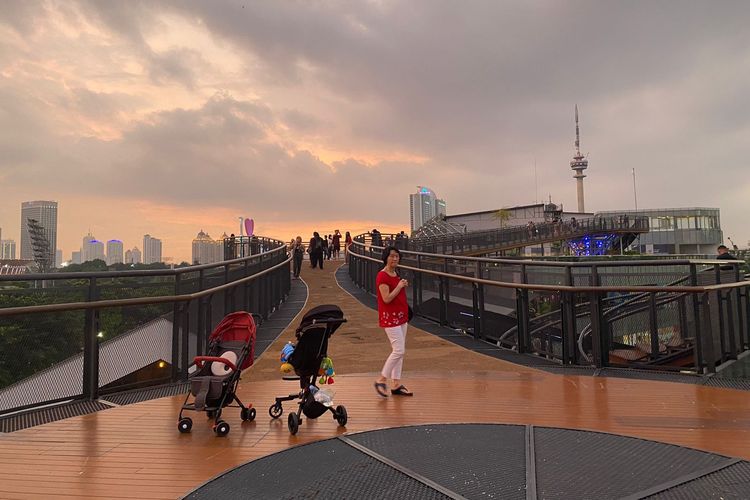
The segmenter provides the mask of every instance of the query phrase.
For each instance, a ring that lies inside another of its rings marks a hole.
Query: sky
[[[72,1],[0,0],[0,226],[3,238],[19,240],[21,201],[58,200],[58,246],[67,260],[89,230],[98,240],[122,239],[126,248],[141,247],[144,233],[163,239],[163,255],[189,262],[191,241],[201,228],[213,236],[239,231],[239,217],[254,218],[256,234],[287,240],[313,231],[409,230],[409,197],[419,185],[428,186],[447,202],[448,214],[495,209],[550,199],[574,211],[577,195],[569,164],[575,150],[574,106],[580,108],[581,150],[590,161],[585,182],[587,211],[633,209],[637,193],[638,208],[719,207],[724,234],[744,248],[750,239],[750,226],[744,220],[750,206],[750,29],[750,1],[447,1],[441,0],[239,1]]]

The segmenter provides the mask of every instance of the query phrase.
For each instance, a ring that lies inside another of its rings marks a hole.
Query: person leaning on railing
[[[728,247],[722,244],[717,247],[717,253],[716,260],[737,260],[735,256],[729,253]],[[721,266],[720,269],[723,270],[732,270],[734,266],[729,265],[725,266]]]

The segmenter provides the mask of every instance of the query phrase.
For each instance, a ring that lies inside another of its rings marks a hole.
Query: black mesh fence
[[[227,313],[244,310],[266,317],[287,297],[291,284],[285,248],[279,241],[278,250],[240,261],[200,267],[182,271],[81,273],[43,275],[44,279],[26,279],[15,277],[0,282],[0,413],[49,402],[155,385],[186,378],[194,355],[204,353],[209,334]],[[110,305],[80,310],[80,303],[123,300],[135,299],[142,303],[135,305]],[[188,295],[233,283],[228,287],[187,300],[163,301],[167,297]],[[33,307],[75,303],[61,311],[44,311]],[[1,311],[9,308],[29,308],[19,312]]]

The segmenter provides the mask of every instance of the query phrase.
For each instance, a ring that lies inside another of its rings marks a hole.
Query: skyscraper
[[[118,263],[123,263],[123,244],[121,240],[112,239],[107,242],[106,257],[106,261],[107,265],[110,265]]]
[[[208,264],[218,262],[223,260],[223,246],[221,240],[213,240],[208,234],[201,230],[193,241],[192,244],[192,264]]]
[[[446,204],[444,200],[437,198],[435,194],[429,187],[417,186],[417,192],[410,195],[410,217],[411,231],[414,231],[431,219],[437,216],[446,214]]]
[[[54,264],[55,260],[55,251],[57,247],[57,218],[58,204],[54,201],[29,201],[27,202],[22,202],[21,211],[21,239],[20,258],[24,260],[34,260],[34,253],[28,225],[29,219],[36,220],[41,227],[48,242],[49,262]]]
[[[125,264],[141,264],[141,252],[136,246],[134,248],[125,252]]]
[[[149,264],[162,262],[162,243],[160,239],[154,238],[147,234],[145,234],[143,242],[143,264]]]
[[[0,240],[0,259],[9,259],[13,260],[16,259],[16,244],[15,240]]]
[[[104,243],[95,239],[90,233],[83,238],[83,244],[81,250],[81,259],[82,263],[92,261],[98,259],[105,261],[106,259],[104,249]]]

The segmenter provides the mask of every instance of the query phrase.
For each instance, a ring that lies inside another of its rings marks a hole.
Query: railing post
[[[233,300],[233,293],[230,294],[230,290],[229,288],[224,290],[224,315],[228,314],[232,311],[232,307],[230,307],[230,295],[232,296],[232,302]],[[223,284],[229,283],[229,264],[224,264],[224,277]]]
[[[181,321],[180,319],[181,333],[181,362],[180,379],[184,381],[188,379],[189,357],[189,314],[190,302],[181,303],[180,311]]]
[[[577,341],[576,337],[575,296],[573,292],[566,292],[561,294],[562,304],[562,308],[561,312],[562,316],[563,340],[563,364],[575,364],[576,360],[576,349]],[[571,266],[565,266],[565,286],[573,286],[572,270]]]
[[[706,366],[703,351],[702,336],[709,333],[710,329],[707,333],[703,331],[703,326],[701,322],[700,307],[700,299],[697,293],[691,293],[692,306],[693,312],[693,320],[695,333],[696,365],[698,372],[702,372]],[[690,263],[690,282],[691,286],[698,286],[697,273],[697,265]]]
[[[444,283],[445,279],[443,276],[439,276],[439,325],[446,325],[446,318],[445,312],[447,308],[445,305],[445,288]]]
[[[450,307],[450,279],[446,277],[443,281],[445,289],[444,294],[445,301],[444,304],[444,313],[445,323],[442,324],[450,325],[450,313],[449,315]],[[448,264],[448,258],[444,258],[443,270],[446,274],[450,274]]]
[[[533,343],[531,338],[530,319],[530,304],[529,291],[524,288],[518,290],[520,297],[520,308],[518,312],[518,317],[521,322],[519,332],[523,332],[524,346],[525,352],[533,352]],[[528,284],[527,268],[525,264],[521,264],[521,283]]]
[[[731,290],[729,290],[724,297],[724,301],[726,305],[726,322],[728,325],[728,339],[729,359],[736,359],[738,354],[736,338],[734,314],[733,299]]]
[[[174,383],[179,379],[179,353],[180,341],[179,308],[179,302],[175,302],[173,305],[173,316],[172,341],[171,374],[171,379]],[[175,275],[174,294],[177,296],[181,294],[181,283],[182,273]]]
[[[242,286],[243,297],[242,304],[243,304],[242,309],[246,311],[250,311],[249,298],[249,290],[250,282],[245,282]],[[249,264],[249,260],[244,260],[244,266],[243,277],[247,277],[250,275]]]
[[[609,351],[605,347],[604,337],[606,336],[603,323],[602,312],[601,296],[599,292],[595,291],[589,293],[590,299],[591,337],[593,358],[596,368],[602,368],[608,364]]]
[[[659,346],[658,323],[657,317],[656,294],[652,292],[649,295],[649,325],[650,335],[651,359],[654,360],[658,358],[659,352]]]
[[[205,333],[207,328],[211,327],[206,325],[206,304],[209,299],[206,297],[199,297],[197,305],[198,310],[197,314],[196,345],[197,349],[196,353],[199,355],[203,355],[205,353],[206,339]],[[199,281],[198,286],[200,291],[205,290],[205,274],[204,270],[199,270]],[[185,338],[188,339],[189,335]]]
[[[417,293],[415,305],[415,311],[417,311],[421,314],[422,310],[423,292],[423,273],[419,272],[416,278],[418,285],[415,285],[415,289]],[[422,269],[421,254],[417,254],[417,268]]]
[[[720,289],[716,291],[718,321],[719,327],[720,349],[720,358],[722,363],[727,360],[728,349],[727,349],[725,332],[726,332],[724,316],[724,308],[723,306],[724,300],[722,292]],[[721,283],[721,265],[714,265],[715,281],[717,285]]]
[[[83,388],[82,386],[83,397],[89,400],[96,400],[98,396],[99,372],[99,347],[97,327],[98,310],[94,309],[85,309],[84,337],[83,376]],[[89,285],[87,295],[87,302],[92,302],[98,300],[99,296],[99,292],[95,277],[89,278]]]
[[[473,327],[473,335],[475,339],[481,338],[481,317],[479,313],[479,302],[478,283],[472,283],[472,305]]]
[[[700,303],[701,307],[701,327],[702,333],[701,337],[702,351],[705,357],[704,359],[706,367],[706,373],[716,373],[716,357],[714,351],[714,342],[711,325],[710,310],[710,297],[708,292],[703,292]]]

